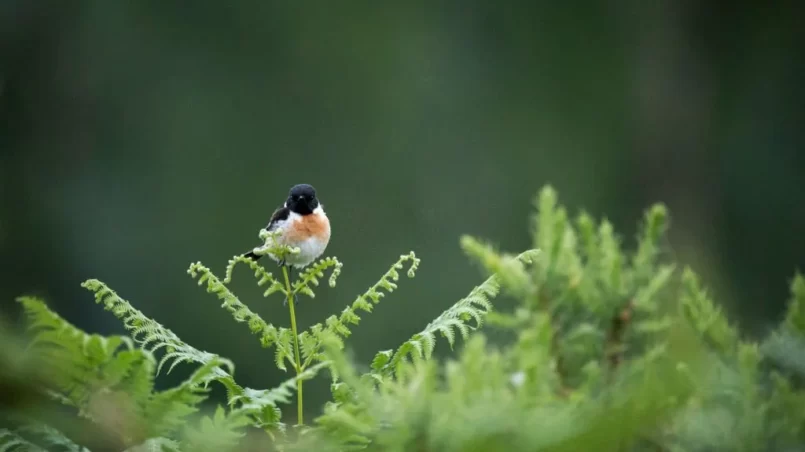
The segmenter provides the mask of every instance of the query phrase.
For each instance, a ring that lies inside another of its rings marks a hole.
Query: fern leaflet
[[[350,305],[344,308],[338,316],[333,315],[325,320],[324,325],[317,323],[299,335],[299,341],[301,345],[301,354],[305,361],[302,366],[304,368],[315,360],[322,360],[321,348],[324,335],[330,335],[343,346],[340,338],[347,338],[350,334],[349,325],[358,325],[361,319],[356,312],[360,310],[371,313],[374,305],[378,304],[385,293],[391,293],[398,287],[396,283],[400,277],[399,271],[403,270],[405,262],[410,262],[410,266],[406,273],[409,278],[414,278],[420,262],[413,251],[408,254],[402,255],[380,279]]]
[[[198,262],[191,265],[187,272],[194,278],[198,278],[198,284],[206,283],[206,292],[215,294],[223,302],[221,306],[232,314],[233,318],[239,322],[246,322],[253,333],[260,335],[260,341],[263,347],[267,348],[273,345],[277,346],[277,365],[284,369],[283,358],[287,358],[292,362],[293,353],[291,343],[292,336],[287,328],[277,328],[266,322],[257,314],[252,311],[243,303],[214,275],[210,269]],[[261,273],[262,266],[256,270],[256,275],[262,275],[260,281],[266,280],[267,273]],[[270,276],[272,287],[279,283]],[[236,258],[229,262],[243,262],[243,259]],[[227,277],[231,278],[231,267],[228,268]],[[254,261],[246,259],[251,263]]]
[[[446,310],[430,323],[420,332],[414,335],[400,346],[396,351],[387,350],[377,353],[372,362],[373,373],[366,375],[380,382],[385,377],[398,372],[401,364],[409,358],[414,359],[430,359],[435,347],[436,333],[446,338],[451,348],[454,346],[456,331],[466,340],[471,330],[479,329],[483,324],[485,316],[493,309],[490,300],[498,295],[500,288],[500,276],[495,274],[486,279],[481,285],[477,286],[465,297]],[[531,263],[538,250],[531,250],[521,253],[516,259],[521,263]],[[469,321],[475,321],[475,326],[470,325]]]

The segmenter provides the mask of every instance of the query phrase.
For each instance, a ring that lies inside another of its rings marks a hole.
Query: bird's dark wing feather
[[[265,229],[271,231],[277,224],[280,221],[286,220],[290,214],[290,209],[283,206],[278,208],[273,212],[269,222]],[[256,261],[262,256],[257,255],[252,251],[251,251],[244,254],[244,256],[249,258]]]
[[[274,211],[268,224],[265,229],[270,231],[276,226],[277,222],[285,220],[289,217],[290,213],[290,209],[287,207],[280,207]]]

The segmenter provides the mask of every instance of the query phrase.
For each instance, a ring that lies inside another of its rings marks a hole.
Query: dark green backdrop
[[[779,317],[790,277],[805,261],[805,207],[802,202],[805,134],[805,59],[802,8],[795,2],[749,7],[709,1],[593,2],[577,7],[548,2],[349,3],[312,2],[4,1],[0,7],[0,292],[4,310],[17,317],[14,296],[39,293],[66,318],[93,332],[121,332],[119,323],[78,286],[85,278],[99,278],[195,346],[234,358],[240,383],[265,388],[284,378],[245,327],[236,323],[184,273],[191,261],[199,260],[221,272],[228,258],[255,245],[258,231],[294,182],[315,184],[334,225],[329,253],[346,264],[337,289],[323,289],[299,308],[303,327],[336,312],[377,279],[399,255],[413,249],[423,260],[418,278],[407,281],[358,327],[349,345],[363,362],[379,349],[395,347],[482,279],[457,246],[460,233],[475,234],[517,253],[530,245],[527,229],[532,197],[546,182],[554,185],[569,208],[609,216],[629,244],[643,208],[662,199],[672,212],[672,248],[678,258],[694,266],[748,332],[762,332]],[[288,323],[279,299],[264,301],[244,271],[235,285],[245,301],[272,323]],[[327,382],[319,382],[314,400],[323,400]]]

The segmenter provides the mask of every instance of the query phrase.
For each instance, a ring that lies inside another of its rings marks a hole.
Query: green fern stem
[[[300,375],[304,370],[300,361],[300,352],[298,334],[296,323],[293,292],[291,288],[287,267],[282,265],[282,269],[287,292],[287,298],[290,311],[291,324],[295,351],[295,368],[298,376]],[[303,381],[301,378],[297,380],[298,418],[298,425],[303,425]]]

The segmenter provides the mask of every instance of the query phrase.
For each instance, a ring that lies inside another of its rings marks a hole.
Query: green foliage
[[[530,232],[534,249],[517,254],[500,251],[493,244],[465,235],[459,244],[487,278],[397,348],[377,352],[367,367],[348,358],[347,341],[354,326],[397,286],[402,271],[414,278],[420,260],[412,253],[403,255],[368,290],[335,314],[299,333],[296,327],[293,302],[298,294],[311,297],[329,270],[329,286],[334,286],[343,266],[335,257],[316,262],[291,281],[285,268],[280,278],[255,262],[238,256],[229,261],[222,279],[198,261],[187,272],[239,322],[244,323],[266,348],[272,348],[278,370],[294,369],[295,375],[274,389],[242,388],[234,379],[234,364],[223,357],[194,348],[94,279],[84,283],[99,303],[121,320],[129,336],[92,336],[72,326],[35,298],[21,298],[33,335],[29,351],[43,358],[53,377],[45,389],[53,399],[114,436],[129,451],[195,451],[255,448],[288,451],[552,451],[613,450],[624,451],[797,450],[805,444],[805,279],[797,273],[791,284],[791,298],[785,320],[760,343],[743,338],[692,270],[669,260],[665,241],[669,214],[662,204],[647,209],[634,244],[629,248],[606,219],[598,220],[583,212],[572,218],[549,186],[535,200]],[[82,450],[83,443],[31,418],[15,418],[14,427],[0,430],[0,450]],[[289,307],[291,328],[266,322],[235,295],[231,285],[236,266],[247,265],[267,297],[281,293]],[[332,399],[312,423],[303,423],[303,383],[326,370],[330,373]],[[164,368],[169,373],[181,363],[193,366],[192,374],[179,386],[155,392],[154,379]],[[213,382],[226,388],[226,404],[207,412],[202,405]],[[298,426],[289,430],[282,421],[280,406],[290,403],[296,395]],[[267,244],[255,251],[282,256],[295,250],[271,245],[269,234],[261,233]],[[440,336],[452,351],[447,358],[436,359],[434,351]],[[509,308],[494,299],[506,296]]]
[[[104,304],[105,308],[123,321],[124,326],[142,349],[154,353],[164,349],[164,353],[156,370],[158,372],[164,364],[169,363],[168,373],[179,363],[185,362],[199,365],[196,371],[181,385],[160,395],[154,402],[163,405],[154,411],[159,412],[165,411],[165,407],[173,406],[178,411],[185,411],[194,404],[186,402],[201,402],[203,398],[194,398],[191,394],[208,391],[208,384],[212,382],[220,383],[225,387],[230,405],[235,397],[243,405],[250,406],[249,412],[258,426],[266,426],[275,424],[279,416],[279,408],[273,404],[261,405],[243,396],[247,390],[236,383],[233,376],[234,364],[230,361],[211,353],[199,350],[183,342],[173,332],[141,313],[104,284],[96,280],[89,280],[82,285],[94,292],[96,301]],[[242,411],[232,411],[238,415],[247,414]]]
[[[801,274],[797,273],[794,278],[791,284],[791,289],[792,297],[789,302],[787,315],[785,321],[785,326],[789,329],[805,336],[805,278]]]
[[[8,429],[0,429],[0,451],[5,452],[27,451],[25,452],[44,451],[79,452],[90,452],[87,448],[78,445],[57,430],[46,425],[34,423],[29,423],[12,431]]]
[[[20,299],[28,316],[34,336],[30,346],[51,368],[50,390],[58,401],[76,408],[79,415],[89,419],[118,436],[124,445],[134,446],[150,440],[154,444],[168,444],[171,440],[159,438],[174,437],[184,445],[205,444],[199,438],[201,434],[215,434],[229,439],[224,443],[234,445],[244,425],[280,427],[278,403],[288,403],[288,386],[295,383],[296,378],[271,391],[259,391],[239,386],[232,377],[233,365],[213,354],[200,351],[184,343],[173,333],[135,309],[102,283],[90,280],[85,283],[86,287],[96,292],[96,299],[122,319],[140,348],[135,348],[132,339],[120,336],[105,337],[84,333],[51,311],[40,300],[24,297]],[[178,386],[162,391],[154,391],[154,380],[158,367],[153,353],[161,349],[166,350],[161,363],[172,362],[172,367],[183,361],[199,364],[191,376]],[[214,418],[202,417],[200,429],[192,428],[191,417],[210,393],[208,384],[214,381],[222,384],[227,388],[230,409],[226,412],[218,410]],[[312,368],[301,378],[309,378],[321,368]],[[222,450],[217,448],[201,449],[194,446],[194,450]]]
[[[221,356],[195,348],[180,339],[176,334],[135,308],[104,283],[92,278],[81,285],[93,293],[96,301],[121,320],[129,336],[104,336],[87,334],[54,313],[40,300],[28,297],[21,298],[33,335],[29,349],[52,369],[55,378],[47,383],[47,391],[54,400],[76,409],[76,414],[98,425],[128,450],[229,450],[241,442],[248,429],[259,429],[279,442],[286,438],[286,426],[282,423],[279,405],[290,403],[296,387],[301,421],[301,385],[329,365],[320,350],[325,337],[345,338],[349,335],[351,326],[360,322],[359,310],[370,312],[383,296],[394,291],[405,263],[411,262],[406,274],[412,279],[420,262],[413,252],[402,256],[378,281],[341,312],[299,334],[296,330],[291,301],[292,328],[277,327],[266,322],[239,300],[229,287],[236,265],[245,264],[252,270],[259,286],[267,286],[264,297],[280,292],[290,301],[298,294],[312,297],[325,271],[330,270],[329,286],[334,287],[343,264],[331,257],[320,260],[299,274],[297,280],[291,284],[284,269],[285,285],[253,260],[238,255],[229,261],[223,281],[200,262],[191,265],[187,272],[222,302],[222,306],[237,322],[245,322],[266,348],[274,347],[277,366],[284,371],[289,361],[297,374],[274,389],[262,390],[243,387],[234,380],[234,364]],[[164,369],[168,374],[183,362],[196,368],[181,385],[162,391],[154,391],[154,378]],[[18,417],[14,422],[19,428],[3,430],[1,446],[12,450],[28,447],[30,441],[21,432],[30,431],[35,421]],[[199,415],[204,401],[208,399],[211,383],[218,383],[226,389],[227,407],[218,406],[210,416]],[[255,251],[283,256],[297,250],[280,246],[267,246]],[[269,243],[271,236],[261,232],[261,237]]]
[[[7,429],[0,429],[0,452],[30,451],[33,452],[46,450],[29,441],[15,433]]]
[[[221,307],[229,311],[237,322],[246,322],[252,333],[259,334],[262,346],[266,348],[276,346],[276,363],[279,368],[285,370],[284,360],[288,359],[292,362],[293,352],[291,331],[286,328],[277,328],[265,322],[260,316],[253,312],[234,295],[223,282],[214,275],[211,270],[199,263],[193,263],[187,272],[194,278],[198,277],[198,284],[200,285],[206,282],[206,292],[215,294],[222,302]],[[260,267],[255,270],[255,277],[259,277],[258,284],[271,281],[271,286],[266,291],[266,296],[282,290],[281,283],[278,289],[272,290],[278,283],[271,274]],[[243,258],[236,258],[231,262],[227,272],[227,279],[231,282],[231,273],[235,263],[244,262]],[[252,261],[246,259],[251,265],[258,265]]]
[[[468,451],[495,450],[517,451],[634,450],[704,451],[709,450],[782,450],[803,445],[805,398],[799,377],[805,376],[802,342],[792,342],[803,292],[801,278],[796,278],[792,288],[794,295],[784,327],[788,335],[760,345],[743,340],[689,268],[677,272],[675,264],[664,259],[667,210],[660,204],[647,209],[633,252],[627,250],[607,219],[598,222],[583,212],[573,222],[558,203],[555,192],[548,186],[537,198],[531,233],[540,252],[529,252],[526,259],[499,251],[472,237],[462,237],[461,246],[493,279],[492,294],[499,290],[517,301],[510,312],[485,310],[487,324],[505,337],[491,344],[484,333],[475,333],[455,358],[439,362],[423,359],[395,363],[393,378],[361,378],[337,346],[326,353],[343,380],[333,387],[335,401],[317,421],[319,436],[299,446],[298,450]],[[378,354],[371,366],[375,372],[388,368],[393,353]]]
[[[371,366],[373,370],[369,375],[376,380],[382,382],[384,378],[398,372],[403,364],[411,360],[423,359],[427,360],[431,358],[435,346],[437,333],[445,338],[452,349],[456,341],[455,332],[458,331],[463,339],[467,339],[471,331],[478,329],[483,325],[485,316],[492,310],[490,299],[498,295],[499,289],[498,275],[492,275],[480,285],[475,287],[467,296],[454,304],[426,326],[424,330],[415,334],[394,351],[388,350],[378,352],[372,362]],[[521,262],[529,262],[536,251],[520,254],[516,259]],[[474,327],[470,322],[474,322]]]

